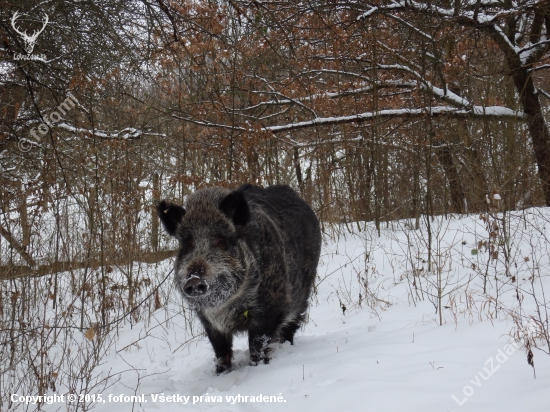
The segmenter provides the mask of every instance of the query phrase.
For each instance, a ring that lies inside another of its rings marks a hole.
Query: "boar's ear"
[[[242,191],[237,190],[232,192],[220,202],[220,206],[219,207],[222,212],[231,219],[236,226],[242,226],[246,225],[250,217],[250,212],[248,203]]]
[[[156,208],[158,214],[160,219],[161,220],[166,231],[171,237],[175,235],[177,226],[185,214],[185,210],[180,206],[163,200],[164,201],[159,202]]]

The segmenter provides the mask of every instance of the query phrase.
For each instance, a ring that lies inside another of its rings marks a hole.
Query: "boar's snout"
[[[203,279],[197,276],[193,276],[189,279],[188,279],[184,285],[183,290],[185,294],[191,297],[195,297],[203,295],[208,291],[208,286],[207,282]]]

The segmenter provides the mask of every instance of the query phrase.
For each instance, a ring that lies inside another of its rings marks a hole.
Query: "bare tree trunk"
[[[420,228],[421,204],[420,178],[419,162],[415,162],[415,165],[413,173],[413,180],[412,199],[413,215],[415,219],[415,230],[418,230]]]
[[[461,214],[465,212],[464,201],[465,196],[460,176],[458,171],[450,148],[448,144],[444,143],[436,148],[436,152],[445,172],[449,185],[450,196],[454,211]]]
[[[301,195],[303,196],[304,193],[303,188],[303,180],[299,156],[299,151],[297,146],[295,146],[294,149],[293,153],[294,157],[294,163],[296,174],[297,179]]]
[[[527,69],[518,69],[523,73],[514,75],[514,82],[519,93],[525,114],[529,116],[530,120],[528,126],[532,141],[539,176],[542,181],[542,186],[545,198],[545,202],[546,206],[550,206],[550,133],[542,112],[542,107],[531,76],[526,73]]]
[[[156,252],[159,246],[159,220],[154,206],[156,205],[160,198],[160,188],[159,177],[158,173],[154,173],[153,178],[153,205],[151,208],[151,244],[152,250]]]
[[[21,200],[20,198],[21,203],[19,208],[20,220],[22,232],[22,247],[26,249],[30,244],[31,231],[28,219],[27,201],[25,192],[23,184],[21,187]]]
[[[516,90],[520,97],[520,101],[524,114],[528,116],[527,124],[532,141],[537,167],[539,177],[542,182],[542,187],[545,198],[545,202],[546,206],[550,206],[550,132],[547,124],[543,116],[542,107],[537,90],[534,84],[532,73],[531,60],[537,57],[530,58],[527,62],[522,62],[517,52],[512,46],[509,40],[504,38],[501,33],[492,26],[484,28],[490,35],[504,53],[510,74],[513,79]]]

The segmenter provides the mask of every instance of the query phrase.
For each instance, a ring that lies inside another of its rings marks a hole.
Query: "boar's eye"
[[[183,255],[187,254],[188,253],[194,248],[194,242],[193,238],[189,236],[181,240],[180,241],[180,250]]]
[[[228,243],[226,239],[220,236],[217,236],[213,241],[213,246],[223,251],[227,250],[228,248]]]

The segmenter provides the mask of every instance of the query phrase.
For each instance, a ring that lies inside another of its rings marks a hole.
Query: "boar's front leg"
[[[208,321],[203,321],[203,325],[214,350],[216,358],[216,373],[220,374],[231,369],[231,363],[233,354],[232,347],[232,334],[226,334],[216,330]]]
[[[261,317],[262,320],[260,324],[251,324],[249,330],[249,341],[250,361],[251,365],[256,366],[262,359],[265,364],[269,364],[269,345],[273,340],[276,330],[279,325],[283,315],[277,311],[269,311],[266,313],[264,312]]]
[[[251,328],[249,331],[249,340],[250,362],[251,366],[255,366],[263,360],[267,365],[269,363],[269,359],[268,354],[269,347],[268,346],[271,341],[270,335],[264,330],[260,328]]]
[[[257,292],[257,301],[261,302],[260,309],[250,310],[249,315],[250,319],[249,336],[250,364],[254,366],[262,361],[266,364],[270,362],[269,353],[270,351],[269,344],[278,339],[278,331],[286,315],[285,310],[289,305],[285,298],[288,296],[286,284],[280,280],[284,280],[284,276],[277,276],[276,273],[285,273],[284,267],[280,267],[281,259],[270,270],[266,270],[265,278],[270,281],[265,281],[260,286]]]

